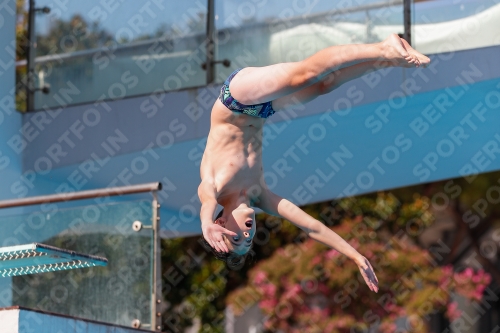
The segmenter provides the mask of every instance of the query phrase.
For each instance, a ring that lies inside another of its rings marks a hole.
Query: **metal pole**
[[[161,182],[153,182],[155,183],[150,183],[109,188],[90,190],[75,192],[31,197],[19,199],[15,199],[0,201],[0,208],[8,208],[46,203],[70,201],[85,199],[90,199],[99,197],[114,196],[128,194],[143,193],[161,190],[162,186]]]
[[[34,89],[35,85],[34,81],[35,73],[35,45],[36,47],[35,38],[35,0],[29,0],[28,25],[28,35],[27,58],[27,69],[26,94],[27,98],[26,102],[28,112],[34,110],[34,97],[35,91]]]
[[[403,11],[404,21],[404,33],[403,38],[411,45],[412,45],[411,34],[411,9],[412,1],[410,0],[404,0],[404,4],[403,8],[404,12]]]
[[[206,40],[206,65],[206,84],[210,84],[214,81],[215,77],[215,70],[214,63],[215,57],[214,53],[215,47],[214,39],[215,25],[215,11],[214,0],[207,0],[207,17]]]
[[[157,193],[155,190],[153,193],[152,207],[153,219],[152,223],[153,229],[153,255],[152,259],[153,261],[152,288],[151,303],[152,301],[151,310],[151,324],[154,329],[152,330],[161,331],[161,309],[160,304],[162,303],[162,299],[161,260],[161,248],[160,225],[160,220],[159,211],[160,205],[157,198]]]

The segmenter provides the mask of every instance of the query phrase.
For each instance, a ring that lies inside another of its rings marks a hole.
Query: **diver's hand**
[[[238,236],[235,232],[229,230],[215,223],[205,225],[202,229],[203,235],[205,239],[210,245],[212,247],[218,251],[223,252],[229,252],[228,248],[226,244],[222,235],[224,234],[228,236]]]
[[[355,259],[356,264],[357,264],[364,279],[369,288],[373,291],[378,292],[378,280],[369,261],[364,256],[360,255],[359,257]]]

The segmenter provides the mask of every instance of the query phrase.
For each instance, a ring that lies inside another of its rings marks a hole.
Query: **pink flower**
[[[346,321],[345,318],[339,318],[337,322],[337,327],[342,328],[346,325]]]
[[[447,276],[451,276],[453,273],[453,267],[450,265],[443,267],[442,270],[443,275]]]
[[[475,289],[475,290],[477,293],[481,293],[481,295],[486,287],[485,285],[479,284],[481,285],[477,285]]]
[[[473,270],[471,270],[473,269],[469,267],[467,268],[461,272],[457,273],[454,274],[454,280],[457,284],[462,285],[466,284],[472,281],[473,276],[475,275]]]
[[[449,283],[450,285],[451,279],[448,277],[444,277],[439,280],[438,284],[441,289],[448,289]]]
[[[472,292],[472,297],[478,301],[482,299],[484,290],[486,289],[486,285],[480,284],[475,287],[475,288]]]
[[[264,284],[261,288],[262,291],[265,297],[274,297],[276,293],[276,289],[277,289],[275,285],[271,283],[267,283],[269,284]]]
[[[451,321],[452,321],[460,317],[461,316],[461,312],[458,308],[458,303],[454,302],[447,304],[447,309],[446,314]]]
[[[274,328],[273,326],[273,322],[269,320],[266,320],[264,323],[264,327],[269,330],[273,329]]]
[[[478,293],[477,291],[474,291],[472,295],[472,298],[478,301],[480,301],[482,297],[483,293],[482,295],[482,292]]]
[[[318,264],[321,263],[322,259],[320,256],[318,256],[314,257],[311,261],[311,265],[313,265],[313,266]]]
[[[267,280],[267,275],[262,271],[258,271],[254,278],[254,283],[256,284],[260,284],[266,280]]]
[[[259,307],[262,309],[267,312],[272,312],[274,311],[276,306],[278,303],[276,299],[266,299],[259,302]]]
[[[325,253],[325,257],[329,260],[334,259],[332,258],[336,257],[340,255],[340,253],[334,249],[333,249],[329,250],[329,251]]]
[[[304,290],[307,292],[305,293],[310,293],[316,290],[316,281],[312,280],[308,280],[304,282],[303,281]]]
[[[286,291],[285,295],[284,293],[284,298],[288,298],[290,299],[299,294],[301,290],[301,286],[298,284],[294,284],[290,289]]]
[[[326,284],[322,283],[319,283],[317,289],[317,291],[323,294],[328,295],[330,293],[330,289],[329,288]]]
[[[385,333],[390,333],[395,332],[397,328],[396,324],[392,323],[382,323],[380,326],[380,330]]]
[[[407,315],[406,309],[403,307],[398,307],[397,309],[397,313],[399,316],[403,316]]]

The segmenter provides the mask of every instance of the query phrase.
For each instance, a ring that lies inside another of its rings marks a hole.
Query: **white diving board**
[[[99,266],[107,266],[108,260],[102,257],[79,253],[39,243],[33,243],[29,244],[21,245],[0,248],[0,277],[6,277],[42,273]]]

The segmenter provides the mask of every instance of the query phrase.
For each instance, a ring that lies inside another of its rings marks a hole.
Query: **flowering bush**
[[[297,332],[352,332],[352,328],[363,330],[376,326],[379,332],[390,333],[396,330],[395,320],[400,317],[406,318],[406,325],[413,328],[412,332],[425,332],[424,317],[436,311],[442,311],[451,321],[461,315],[450,295],[456,293],[470,300],[480,301],[484,290],[492,278],[482,270],[475,272],[469,267],[462,272],[454,272],[450,266],[438,266],[431,253],[413,244],[409,238],[397,235],[384,240],[370,228],[359,228],[364,219],[360,216],[344,220],[342,224],[332,228],[338,234],[349,241],[351,245],[370,260],[379,280],[379,292],[373,294],[365,284],[355,263],[339,253],[311,239],[299,244],[291,244],[278,250],[268,259],[259,263],[251,270],[248,284],[230,294],[227,301],[237,315],[257,303],[266,316],[264,327],[270,331]]]

